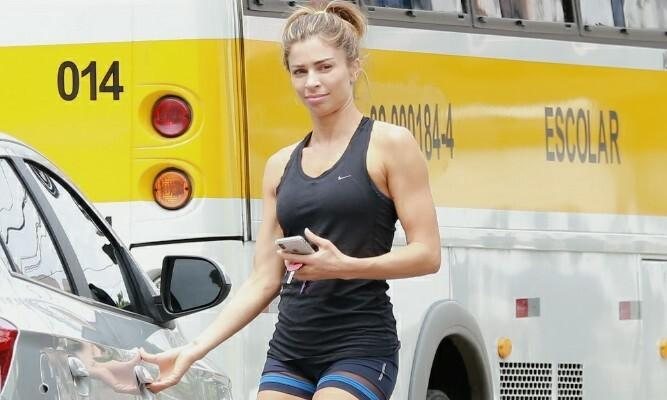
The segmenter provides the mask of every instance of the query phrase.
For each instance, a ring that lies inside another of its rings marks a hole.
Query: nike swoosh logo
[[[338,176],[338,179],[339,181],[347,178],[351,177],[351,175],[347,175],[342,177],[340,176]]]

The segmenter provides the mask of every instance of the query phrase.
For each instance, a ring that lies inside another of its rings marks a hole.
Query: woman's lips
[[[320,95],[310,95],[305,97],[307,103],[308,102],[310,104],[316,104],[321,103],[328,94],[322,94]]]

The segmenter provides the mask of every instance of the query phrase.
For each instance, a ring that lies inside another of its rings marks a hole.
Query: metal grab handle
[[[142,399],[151,400],[155,399],[155,395],[146,387],[146,385],[154,382],[154,379],[148,370],[144,366],[140,365],[136,365],[134,368],[134,372],[137,380]]]
[[[70,356],[67,360],[71,375],[72,375],[77,392],[81,397],[88,397],[90,393],[90,374],[82,361],[76,357]]]

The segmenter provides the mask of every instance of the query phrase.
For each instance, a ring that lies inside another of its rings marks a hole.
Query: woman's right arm
[[[285,269],[283,261],[277,254],[274,241],[283,235],[276,216],[276,188],[280,180],[291,151],[287,147],[274,155],[267,161],[264,173],[263,188],[263,219],[257,238],[253,263],[254,267],[249,277],[241,286],[216,318],[192,343],[180,348],[153,355],[142,351],[142,359],[148,362],[157,364],[160,369],[160,375],[156,381],[150,385],[150,390],[156,393],[179,382],[189,367],[196,361],[202,358],[211,350],[226,340],[248,324],[278,295]]]

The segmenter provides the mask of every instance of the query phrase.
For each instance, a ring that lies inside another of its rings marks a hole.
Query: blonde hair
[[[291,14],[286,23],[283,33],[282,43],[283,47],[283,62],[286,68],[289,69],[288,58],[291,46],[296,43],[314,36],[318,36],[337,48],[343,49],[349,63],[359,58],[360,48],[360,42],[366,30],[366,19],[358,7],[350,2],[342,0],[334,0],[329,2],[321,1],[317,5],[301,6]]]

